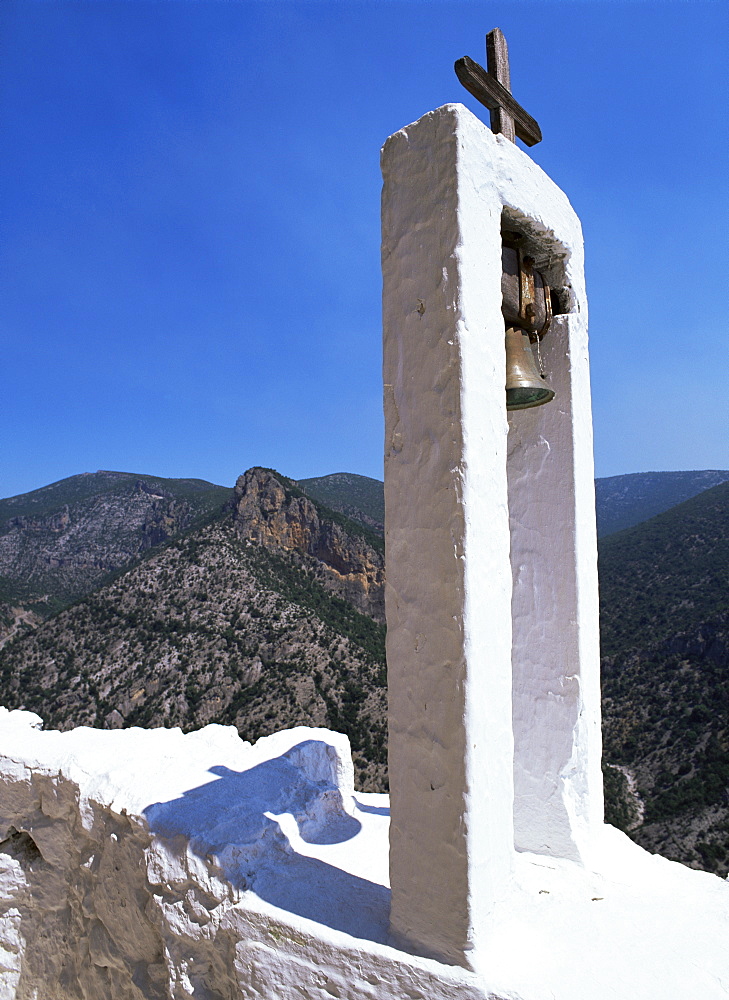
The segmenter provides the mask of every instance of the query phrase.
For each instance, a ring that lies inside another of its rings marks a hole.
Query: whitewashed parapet
[[[729,975],[729,883],[648,854],[607,826],[595,872],[573,862],[522,853],[515,859],[515,881],[499,903],[497,924],[477,972],[415,956],[387,945],[387,795],[352,793],[350,757],[345,737],[319,729],[297,728],[246,745],[232,727],[210,726],[192,733],[161,729],[41,731],[37,715],[0,709],[0,1000],[215,1000],[524,1000],[612,1000],[628,991],[632,1000],[723,1000]]]
[[[347,737],[326,730],[297,727],[249,744],[239,739],[236,728],[213,725],[185,735],[178,729],[41,731],[41,720],[30,712],[0,710],[0,1000],[90,1000],[155,1000],[236,997],[248,1000],[402,1000],[483,1000],[490,995],[478,977],[398,952],[387,946],[389,899],[387,883],[387,795],[353,794],[353,769]]]

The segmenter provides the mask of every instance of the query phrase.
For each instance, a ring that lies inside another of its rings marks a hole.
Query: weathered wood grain
[[[507,90],[511,93],[510,71],[507,42],[500,28],[495,28],[486,35],[487,70],[490,75]],[[514,118],[500,104],[496,109],[490,110],[490,121],[492,131],[502,134],[511,141],[515,142],[515,131]]]
[[[465,56],[456,61],[454,68],[460,82],[477,100],[491,110],[495,110],[501,107],[513,118],[516,136],[529,146],[534,145],[542,140],[541,130],[536,120],[521,107],[508,90],[470,57]]]

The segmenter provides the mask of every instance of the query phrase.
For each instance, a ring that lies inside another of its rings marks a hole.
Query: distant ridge
[[[201,479],[187,478],[164,478],[146,474],[99,470],[93,473],[86,472],[62,479],[31,491],[0,500],[0,531],[9,518],[43,515],[59,511],[63,506],[104,494],[118,492],[128,486],[141,482],[152,488],[157,487],[163,495],[180,499],[195,498],[200,501],[206,494],[211,500],[232,495],[232,489],[216,485]]]
[[[102,585],[108,575],[128,566],[136,557],[214,514],[231,498],[233,490],[198,479],[169,479],[148,475],[103,470],[69,477],[28,493],[0,500],[0,642],[3,630],[29,621],[27,613],[44,618]]]
[[[598,536],[603,537],[636,525],[729,479],[729,470],[690,471],[634,473],[595,479]],[[140,482],[153,489],[158,487],[164,496],[191,501],[195,507],[209,503],[211,509],[232,494],[232,489],[195,478],[167,479],[150,475],[98,469],[95,473],[82,473],[23,494],[0,500],[0,533],[9,518],[55,513],[64,506]],[[380,480],[352,473],[341,472],[299,480],[297,485],[308,496],[382,534],[384,530],[384,484]]]
[[[599,550],[602,648],[604,655],[613,656],[664,638],[668,635],[692,629],[729,611],[729,484],[728,480],[640,524],[602,539]]]
[[[597,534],[602,537],[633,526],[659,514],[695,496],[703,491],[729,480],[729,470],[706,470],[701,471],[657,472],[635,473],[597,479],[595,483],[596,489]]]
[[[313,499],[325,504],[329,508],[340,512],[353,519],[365,524],[379,533],[384,533],[384,485],[382,481],[351,473],[335,473],[326,476],[299,480],[298,485],[301,490]]]
[[[706,470],[702,471],[656,472],[635,473],[597,479],[595,483],[597,527],[598,536],[602,537],[635,525],[651,518],[692,497],[729,479],[729,470]],[[297,484],[309,496],[379,531],[384,531],[384,484],[379,480],[350,473],[336,473],[325,476],[301,480]]]

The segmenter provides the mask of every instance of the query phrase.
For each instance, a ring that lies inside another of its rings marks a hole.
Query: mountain
[[[319,582],[327,589],[342,597],[361,612],[384,624],[384,542],[376,533],[315,501],[303,494],[295,482],[271,470],[255,468],[245,473],[237,482],[232,501],[233,519],[239,533],[248,541],[276,551],[294,552],[307,559]]]
[[[707,489],[729,480],[729,471],[706,470],[706,471],[637,473],[597,479],[595,485],[598,535],[602,537],[635,525],[659,514]]]
[[[254,739],[296,724],[323,725],[350,735],[359,789],[382,790],[386,784],[386,676],[383,615],[384,559],[382,541],[367,530],[307,498],[293,482],[270,470],[254,469],[240,477],[226,510],[144,555],[133,567],[0,651],[0,704],[37,710],[50,725],[64,730],[82,724],[104,728],[178,725],[188,730],[213,721],[237,726],[243,738]]]
[[[0,501],[0,599],[6,626],[43,618],[95,589],[112,573],[118,571],[146,551],[215,513],[230,497],[232,490],[198,479],[170,479],[118,472],[102,471],[70,477],[34,491]]]
[[[210,721],[232,723],[249,740],[297,723],[325,725],[348,734],[353,744],[358,787],[369,791],[386,788],[386,705],[383,612],[384,559],[376,503],[382,483],[345,473],[297,483],[271,470],[254,469],[239,478],[235,490],[208,496],[208,506],[183,528],[181,518],[154,537],[149,528],[169,503],[186,501],[161,493],[168,481],[127,475],[124,483],[74,478],[52,486],[98,492],[68,500],[69,524],[59,523],[56,499],[36,505],[33,525],[14,524],[16,539],[44,518],[51,541],[78,524],[76,541],[83,553],[85,529],[99,552],[107,524],[127,531],[126,549],[112,537],[127,562],[110,574],[111,559],[99,569],[101,585],[45,622],[31,606],[15,610],[12,639],[0,653],[0,703],[35,709],[53,726],[180,725],[187,730]],[[645,847],[697,867],[724,874],[729,868],[729,539],[729,480],[646,521],[600,540],[603,696],[607,817]],[[41,562],[51,590],[54,571],[64,587],[68,566]],[[339,510],[331,510],[315,494],[324,490]],[[10,519],[32,516],[17,503]],[[84,522],[83,503],[99,504]],[[224,490],[204,483],[192,491]],[[46,616],[50,600],[34,605]]]
[[[299,488],[310,497],[324,504],[330,509],[340,512],[353,519],[368,526],[380,534],[384,534],[384,485],[381,481],[367,477],[349,473],[337,473],[326,476],[297,481]]]
[[[606,785],[612,802],[609,818],[627,830],[639,844],[675,860],[724,874],[729,870],[729,482],[724,482],[643,523],[603,539],[600,544],[600,567],[604,758],[607,764]]]
[[[604,655],[609,656],[694,628],[729,610],[729,481],[704,492],[637,526],[604,538],[599,547],[602,646]]]

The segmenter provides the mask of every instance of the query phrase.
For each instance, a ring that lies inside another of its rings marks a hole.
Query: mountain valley
[[[115,473],[78,477],[0,504],[0,554],[6,599],[5,648],[0,651],[0,704],[36,710],[50,727],[181,726],[185,731],[212,721],[235,725],[244,738],[253,740],[294,724],[324,725],[350,736],[360,790],[386,790],[386,674],[384,648],[384,575],[382,483],[346,473],[297,482],[260,467],[240,477],[234,491],[197,480],[165,480]],[[690,865],[726,874],[729,864],[729,481],[713,486],[715,473],[650,474],[654,498],[675,496],[678,474],[682,490],[704,484],[693,497],[600,541],[604,763],[607,817],[645,847]],[[628,475],[602,495],[620,498],[620,518],[635,499],[633,514],[645,508],[647,482]]]

